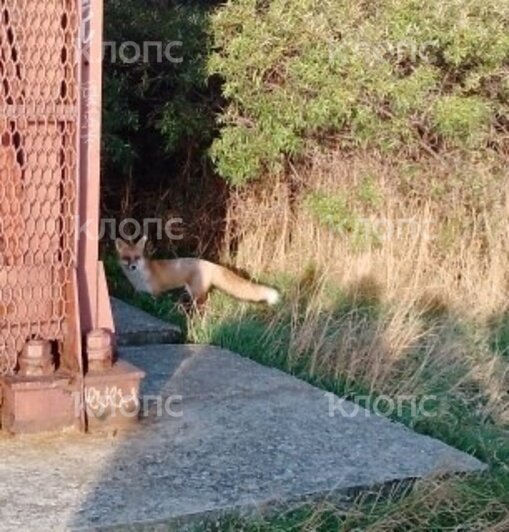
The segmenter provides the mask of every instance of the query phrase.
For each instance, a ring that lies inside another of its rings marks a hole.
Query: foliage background
[[[509,530],[509,188],[509,0],[381,0],[376,2],[347,0],[232,0],[225,2],[154,0],[106,0],[106,41],[183,41],[183,62],[105,63],[104,177],[103,214],[109,217],[161,218],[182,217],[186,225],[182,242],[156,241],[159,254],[192,254],[220,260],[281,288],[284,304],[272,310],[252,308],[214,293],[203,316],[190,317],[178,312],[169,298],[156,300],[133,293],[108,259],[111,290],[165,319],[177,319],[187,330],[188,340],[222,345],[289,372],[343,396],[417,394],[439,396],[442,407],[429,419],[404,415],[398,420],[483,459],[490,470],[480,478],[429,480],[397,496],[360,499],[352,510],[315,506],[267,521],[224,523],[224,530]]]
[[[179,244],[186,250],[214,253],[216,235],[220,235],[226,194],[226,188],[213,171],[206,152],[216,134],[215,115],[222,100],[219,80],[207,75],[206,66],[210,44],[208,1],[178,3],[169,1],[106,0],[105,5],[105,42],[114,44],[117,51],[117,61],[111,61],[110,47],[106,47],[105,62],[103,137],[103,167],[104,172],[103,215],[112,217],[161,218],[183,217],[187,224],[185,240]],[[182,41],[182,62],[174,63],[167,60],[159,61],[153,47],[151,55],[134,63],[125,63],[118,59],[120,44],[135,41],[143,51],[143,43],[161,43],[163,51],[170,41]]]

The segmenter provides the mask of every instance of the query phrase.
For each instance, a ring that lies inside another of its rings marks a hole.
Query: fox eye
[[[134,259],[135,261],[139,261],[141,257],[142,256],[135,256]]]

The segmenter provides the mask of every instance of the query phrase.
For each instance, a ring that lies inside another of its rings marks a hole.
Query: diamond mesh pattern
[[[79,20],[77,0],[0,0],[0,312],[0,375],[12,374],[15,370],[19,353],[29,337],[51,340],[61,354],[71,336],[69,329],[75,311],[74,292],[75,240],[74,217],[77,206],[77,168],[78,54],[77,49]]]

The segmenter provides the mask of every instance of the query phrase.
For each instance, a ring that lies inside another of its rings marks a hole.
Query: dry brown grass
[[[308,360],[311,373],[350,379],[378,393],[402,394],[444,389],[444,381],[454,397],[482,405],[485,416],[493,416],[501,422],[509,422],[508,386],[509,374],[507,362],[491,349],[489,324],[493,317],[505,315],[508,308],[508,236],[509,186],[494,163],[451,158],[418,167],[387,162],[376,156],[347,158],[339,154],[324,156],[317,153],[309,167],[294,171],[292,183],[277,181],[269,192],[265,186],[258,191],[233,195],[228,213],[226,234],[230,236],[226,248],[236,252],[224,259],[252,272],[284,273],[301,282],[291,282],[286,297],[293,317],[288,363],[297,363],[302,356]],[[305,198],[310,190],[323,192],[325,196],[343,198],[352,222],[344,232],[325,226],[322,218],[311,212]],[[277,314],[273,319],[274,327],[283,317]]]
[[[317,155],[312,165],[301,173],[295,173],[294,180],[301,190],[318,190],[342,196],[360,220],[359,232],[363,231],[363,221],[381,236],[382,245],[365,246],[361,251],[353,246],[351,235],[338,235],[324,227],[302,204],[291,189],[298,188],[279,181],[267,192],[237,194],[231,201],[228,216],[229,232],[242,240],[236,259],[241,266],[251,269],[285,271],[298,274],[311,263],[327,271],[329,275],[345,286],[365,276],[374,276],[383,287],[386,297],[416,300],[433,292],[450,305],[458,303],[461,310],[469,309],[478,313],[496,312],[506,304],[508,287],[507,269],[509,226],[509,180],[492,176],[486,163],[472,163],[467,174],[462,160],[434,161],[416,177],[411,166],[389,164],[378,158],[346,158],[339,154],[325,156]],[[369,176],[375,178],[380,204],[373,208],[358,197],[363,181]]]

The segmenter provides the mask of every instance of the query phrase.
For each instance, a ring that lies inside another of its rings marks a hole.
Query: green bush
[[[222,131],[211,147],[211,154],[220,173],[232,183],[241,184],[264,173],[282,169],[285,159],[304,157],[308,149],[335,143],[343,148],[371,147],[388,152],[419,154],[446,149],[488,149],[490,135],[495,135],[501,118],[508,115],[509,33],[509,3],[496,0],[455,0],[356,2],[352,0],[266,0],[236,0],[218,9],[212,19],[215,50],[208,63],[209,74],[220,74],[224,80],[224,94],[230,103],[220,118]]]
[[[106,47],[105,59],[103,151],[107,168],[117,175],[126,176],[137,170],[145,176],[147,160],[153,173],[164,166],[171,157],[178,167],[179,159],[188,157],[189,151],[195,151],[211,143],[214,126],[212,102],[215,96],[210,91],[206,69],[206,61],[209,48],[209,20],[207,2],[188,2],[184,4],[163,0],[105,0],[105,42],[114,43],[117,59],[111,61],[111,47]],[[122,43],[135,42],[143,52],[144,43],[161,42],[163,60],[159,62],[154,46],[149,46],[151,53],[135,62],[123,62],[119,59]],[[164,55],[165,46],[172,41],[182,41],[182,63],[170,62]]]
[[[431,113],[433,125],[440,134],[444,137],[460,143],[476,146],[486,137],[491,118],[490,108],[486,101],[484,101],[477,97],[463,98],[456,96],[444,96],[436,101]]]

